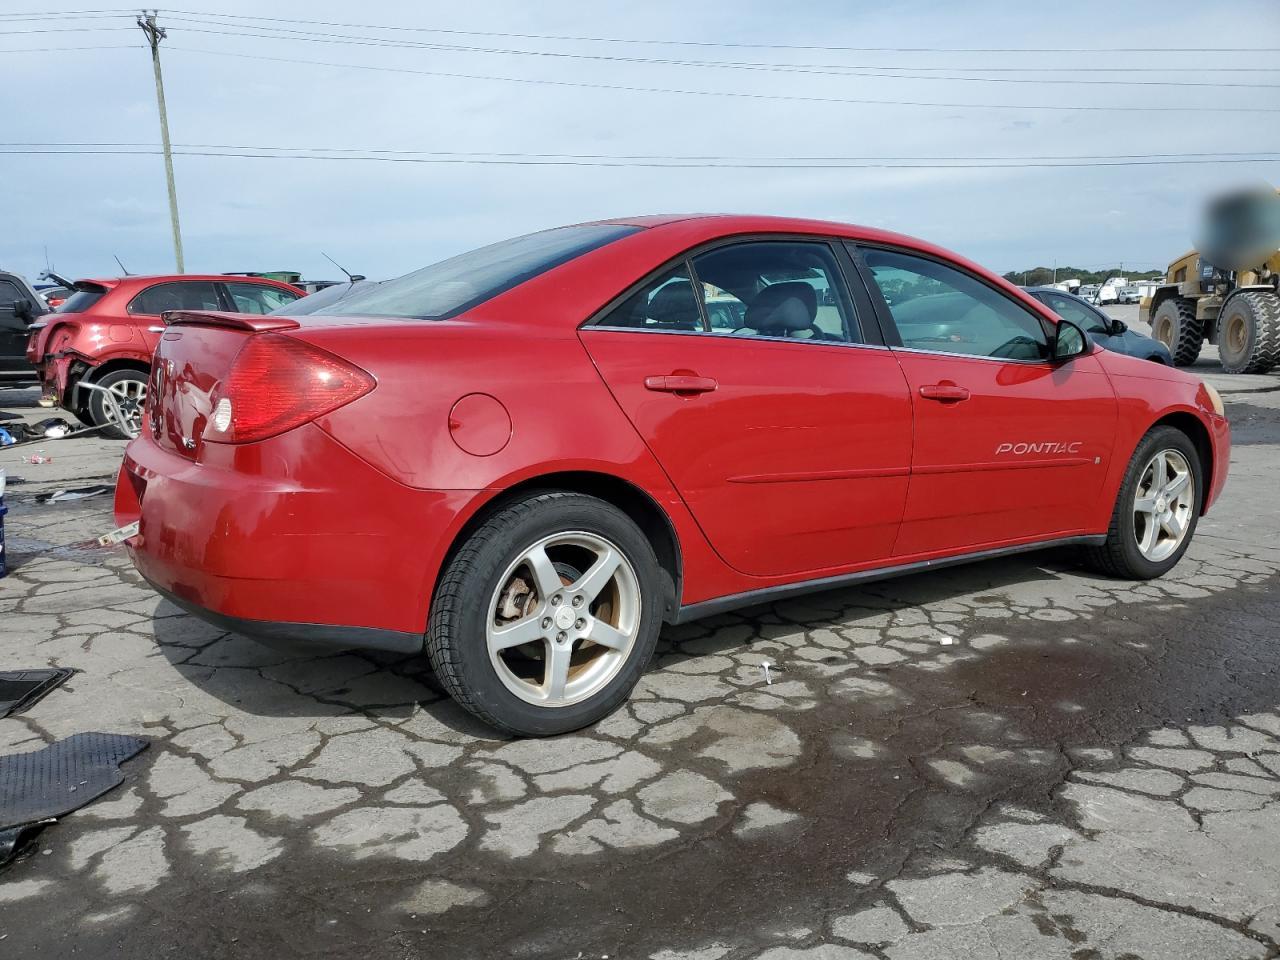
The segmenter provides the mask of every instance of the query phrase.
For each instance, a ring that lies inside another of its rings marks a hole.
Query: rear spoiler
[[[292,317],[210,311],[186,310],[176,310],[162,313],[162,321],[169,326],[184,324],[227,327],[253,333],[270,331],[298,329],[302,325]]]

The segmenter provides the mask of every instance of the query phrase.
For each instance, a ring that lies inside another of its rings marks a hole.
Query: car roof
[[[185,274],[136,275],[128,275],[123,277],[105,278],[86,277],[75,281],[97,284],[108,288],[125,284],[148,283],[159,281],[214,281],[251,282],[273,284],[284,282],[268,278],[222,274],[203,274],[187,273]]]

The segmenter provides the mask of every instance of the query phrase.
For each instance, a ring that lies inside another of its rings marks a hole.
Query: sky
[[[651,0],[641,3],[369,0],[358,5],[332,0],[184,0],[183,12],[160,10],[162,60],[188,272],[293,269],[318,280],[338,275],[325,253],[356,273],[385,279],[494,240],[571,222],[657,212],[748,212],[825,218],[892,229],[937,242],[1000,272],[1040,265],[1161,267],[1190,248],[1196,214],[1206,196],[1232,184],[1280,180],[1278,159],[1231,163],[945,169],[849,168],[859,158],[997,158],[1266,153],[1280,159],[1280,55],[1213,51],[1280,45],[1280,5],[1274,1],[1059,3],[1049,9],[1018,2],[863,2],[859,0]],[[174,263],[162,159],[158,154],[100,155],[62,144],[134,144],[93,149],[158,151],[159,129],[150,54],[130,12],[76,18],[43,16],[93,5],[0,0],[0,267],[35,277],[48,263],[71,277],[118,275],[115,256],[133,273],[172,272]],[[661,167],[452,163],[185,155],[218,152],[359,156],[387,150],[404,161],[446,150],[494,160],[507,155],[725,157],[756,167]],[[761,168],[760,159],[835,158],[841,168]]]

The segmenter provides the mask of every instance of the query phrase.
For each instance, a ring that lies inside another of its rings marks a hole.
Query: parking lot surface
[[[1280,545],[1273,476],[1280,452],[1280,378],[1218,378],[1236,434],[1230,483],[1181,564],[1165,579],[1136,585],[1085,572],[1070,552],[1027,555],[773,604],[664,631],[657,658],[628,706],[590,731],[540,742],[501,739],[444,699],[421,658],[266,648],[193,619],[161,600],[135,575],[124,549],[84,545],[112,527],[109,498],[40,505],[34,495],[113,477],[123,443],[83,438],[48,443],[52,464],[22,464],[19,450],[0,451],[0,465],[27,481],[9,488],[10,576],[0,581],[0,668],[71,666],[79,673],[24,714],[0,721],[0,754],[33,749],[83,730],[144,735],[151,747],[125,765],[126,783],[44,831],[31,852],[0,873],[0,950],[13,957],[594,957],[699,960],[890,958],[1222,960],[1280,954]],[[8,391],[0,405],[39,420],[34,391]]]

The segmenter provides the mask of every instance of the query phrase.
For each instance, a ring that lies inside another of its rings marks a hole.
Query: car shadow
[[[153,619],[154,635],[162,653],[185,680],[239,712],[266,717],[326,717],[357,714],[401,723],[420,711],[455,732],[482,739],[495,739],[496,733],[457,706],[442,690],[425,657],[365,651],[319,650],[304,644],[263,644],[242,635],[222,632],[188,615],[166,601],[158,600]],[[1000,590],[1059,580],[1078,567],[1074,552],[1059,549],[1027,557],[1004,558],[862,585],[807,594],[776,603],[762,604],[707,619],[710,635],[700,631],[696,653],[686,652],[688,658],[750,647],[751,638],[743,639],[741,629],[717,629],[751,622],[758,617],[802,625],[810,614],[813,621],[855,628],[861,619],[963,596],[989,604],[1004,603]],[[660,640],[660,651],[679,651],[688,628],[665,627]],[[715,642],[722,631],[724,643]]]

